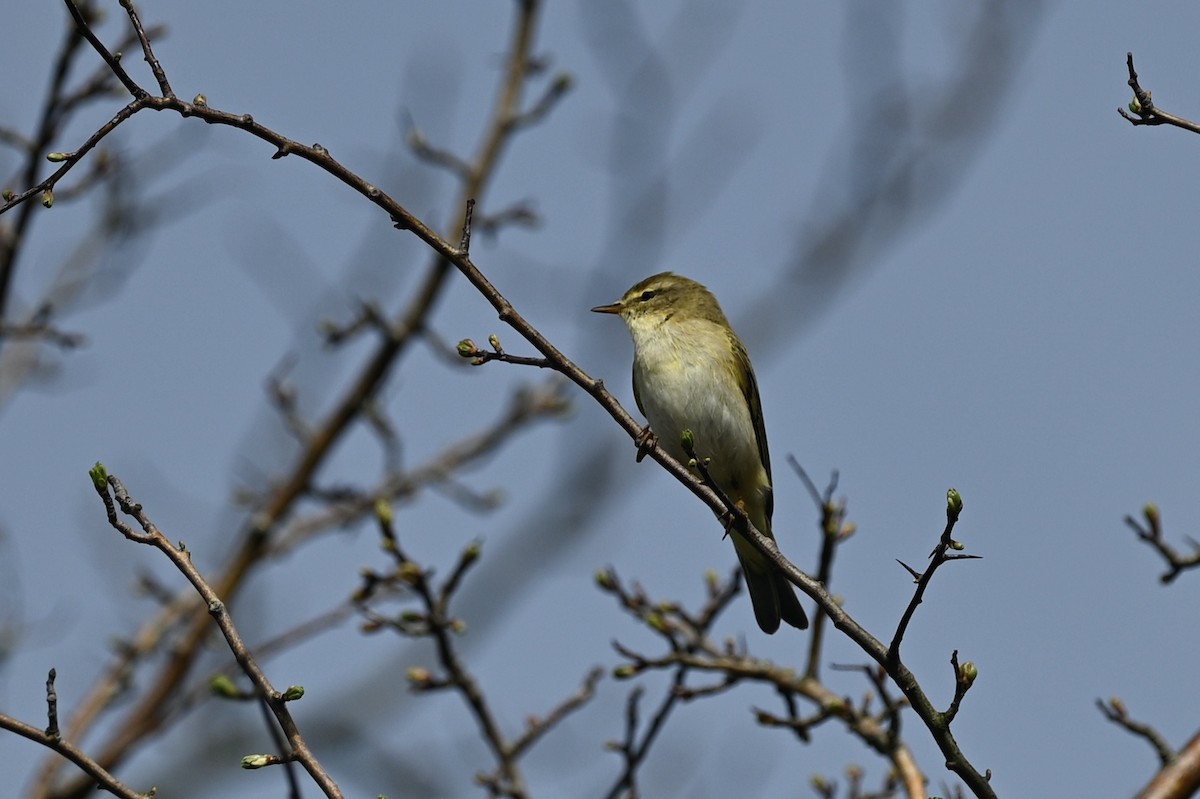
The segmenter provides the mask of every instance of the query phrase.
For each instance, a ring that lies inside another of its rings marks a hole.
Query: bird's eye
[[[640,300],[644,302],[649,300],[655,296],[655,292],[651,290],[643,291],[640,296]]]

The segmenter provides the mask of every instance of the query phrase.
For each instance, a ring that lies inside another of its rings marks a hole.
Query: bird
[[[647,430],[668,453],[685,465],[690,461],[682,442],[683,431],[691,430],[695,457],[704,462],[715,485],[746,513],[754,527],[772,540],[773,493],[769,452],[757,383],[749,356],[712,293],[698,282],[668,271],[648,277],[631,287],[617,302],[592,308],[592,312],[617,315],[625,322],[634,344],[633,385],[636,404],[649,423]],[[808,628],[808,618],[788,579],[735,528],[731,534],[758,625],[766,634],[776,633],[782,620],[798,630]]]

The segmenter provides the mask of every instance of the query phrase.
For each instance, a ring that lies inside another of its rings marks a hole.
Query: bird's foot
[[[657,444],[657,437],[647,424],[635,438],[635,442],[637,446],[637,450],[636,462],[640,463],[646,456]]]

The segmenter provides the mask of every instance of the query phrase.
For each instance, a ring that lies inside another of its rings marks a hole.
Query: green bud
[[[432,682],[432,675],[428,670],[422,667],[413,666],[406,671],[406,677],[410,683],[415,688],[426,686]]]
[[[481,544],[477,541],[467,546],[463,551],[462,556],[463,565],[472,563],[480,557],[481,553]]]
[[[46,189],[42,194],[42,199],[41,201],[44,207],[48,209],[52,207],[54,203],[54,195],[52,189]]]
[[[376,619],[367,619],[359,626],[359,630],[365,634],[371,634],[376,633],[384,629],[385,624],[382,620]]]
[[[637,672],[636,668],[632,665],[624,664],[613,669],[613,678],[619,680],[629,679],[635,676]]]
[[[611,570],[607,569],[598,569],[594,576],[594,580],[599,587],[605,590],[612,590],[615,586],[615,577]]]
[[[1143,511],[1144,517],[1153,525],[1157,525],[1159,521],[1159,509],[1157,505],[1153,503],[1149,503],[1144,506]]]
[[[950,548],[956,551],[963,551],[965,548],[965,544],[961,542],[956,540],[952,540],[950,544]]]
[[[89,470],[89,474],[97,491],[106,491],[108,484],[108,475],[105,467],[101,462],[97,461],[95,465]]]
[[[465,358],[473,356],[477,350],[477,347],[474,341],[470,339],[462,339],[457,345],[457,351],[460,356]]]
[[[302,686],[296,685],[292,685],[285,690],[281,696],[281,699],[286,702],[289,702],[298,700],[304,696],[305,690]]]
[[[384,523],[392,523],[394,516],[394,512],[390,503],[386,499],[380,498],[375,502],[374,511],[378,520]]]
[[[978,674],[978,670],[975,664],[969,660],[961,664],[959,668],[959,674],[961,679],[968,687],[973,684]]]
[[[221,674],[214,677],[210,682],[210,689],[214,695],[226,698],[239,698],[239,692],[233,680],[226,675]]]
[[[959,493],[956,489],[952,488],[947,491],[947,506],[948,510],[956,514],[961,513],[963,506],[963,501]]]
[[[420,567],[411,561],[407,561],[401,565],[396,575],[404,582],[410,585],[416,585],[421,579],[423,575]]]
[[[664,632],[666,629],[666,625],[665,618],[660,614],[656,612],[651,612],[646,615],[645,619],[647,624],[653,629],[660,632]]]
[[[207,107],[207,97],[203,94],[197,94],[193,99],[193,104],[197,106],[203,107]]]
[[[489,335],[488,340],[489,344],[495,351],[500,352],[501,348],[500,341],[497,335],[493,333]]]
[[[10,189],[5,189],[0,195],[5,202],[11,201],[15,197],[15,193]]]
[[[72,153],[56,152],[51,152],[46,155],[47,160],[52,163],[59,163],[67,160],[71,157]]]
[[[1142,111],[1142,107],[1140,103],[1135,96],[1128,105],[1128,109],[1135,114],[1140,114]]]
[[[574,76],[566,72],[557,74],[552,86],[552,90],[559,93],[564,92],[570,89],[574,86]]]
[[[448,627],[455,634],[461,634],[465,633],[467,629],[467,625],[464,620],[455,618],[449,622]]]
[[[689,453],[694,450],[694,435],[691,429],[684,429],[681,434],[680,441],[682,447],[685,452]]]
[[[242,758],[240,766],[244,769],[257,769],[265,767],[271,764],[271,760],[270,756],[261,754],[255,755],[248,755]]]

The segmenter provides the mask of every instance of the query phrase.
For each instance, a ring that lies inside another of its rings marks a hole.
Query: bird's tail
[[[798,629],[806,629],[809,625],[807,616],[795,593],[794,588],[769,560],[740,535],[734,532],[733,539],[746,581],[757,623],[766,634],[773,634],[778,630],[781,620]]]

